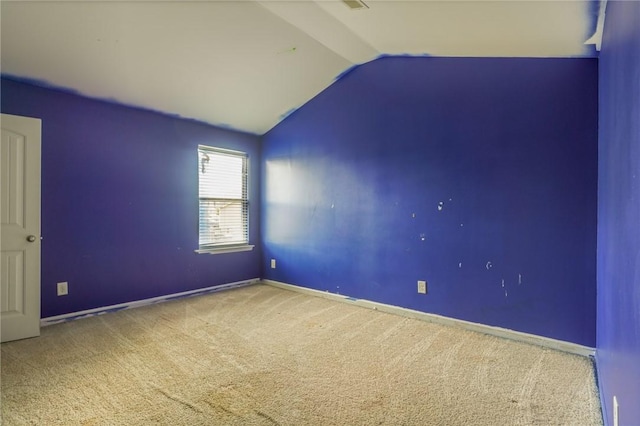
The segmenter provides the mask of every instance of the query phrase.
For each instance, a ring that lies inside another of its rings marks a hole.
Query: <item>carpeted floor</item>
[[[3,425],[379,425],[602,425],[599,401],[590,359],[472,332],[411,319],[263,285],[253,286],[94,317],[46,327],[39,338],[1,344],[1,395]]]

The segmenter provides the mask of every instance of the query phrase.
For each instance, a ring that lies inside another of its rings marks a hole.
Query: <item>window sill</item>
[[[205,248],[194,250],[195,253],[200,254],[216,254],[231,253],[249,251],[253,250],[254,245],[239,245],[237,246],[215,247]]]

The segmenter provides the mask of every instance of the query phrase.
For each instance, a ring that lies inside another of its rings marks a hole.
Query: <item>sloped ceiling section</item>
[[[154,110],[259,134],[265,133],[291,111],[305,103],[329,85],[346,69],[372,60],[382,54],[449,56],[587,57],[596,55],[598,1],[412,1],[368,0],[366,9],[352,10],[341,1],[205,1],[199,2],[143,1],[0,2],[2,46],[2,74],[34,80],[89,96]]]
[[[352,64],[255,2],[41,2],[6,2],[2,1],[2,72],[8,74],[44,80],[53,85],[74,89],[87,96],[112,99],[125,104],[139,106],[261,134],[274,125],[282,114],[312,97],[330,84],[333,77]]]

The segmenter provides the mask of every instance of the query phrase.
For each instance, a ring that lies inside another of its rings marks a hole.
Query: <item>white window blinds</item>
[[[198,147],[199,204],[199,243],[200,249],[213,248],[248,244],[248,206],[247,183],[247,157],[245,153],[225,150],[203,146]]]

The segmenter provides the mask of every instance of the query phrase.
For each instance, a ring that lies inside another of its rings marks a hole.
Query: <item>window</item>
[[[199,253],[215,253],[251,250],[253,246],[248,245],[248,227],[247,154],[240,152],[220,149],[199,145],[198,150],[199,206]]]

